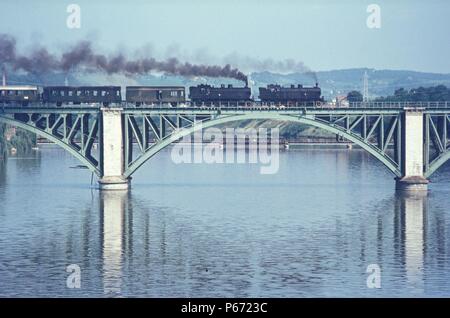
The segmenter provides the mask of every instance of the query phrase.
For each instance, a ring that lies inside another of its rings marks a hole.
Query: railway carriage
[[[40,95],[37,86],[31,86],[27,85],[23,86],[15,86],[17,85],[12,86],[6,85],[8,86],[0,86],[0,103],[4,104],[15,103],[19,103],[25,106],[32,102],[36,102],[40,100]]]
[[[84,103],[98,103],[107,106],[113,103],[120,103],[122,102],[120,86],[81,86],[77,87],[71,86],[47,86],[49,87],[44,87],[42,95],[42,101],[45,103],[55,103],[58,107],[65,103],[79,104]]]
[[[174,106],[185,103],[185,88],[182,86],[127,86],[126,89],[126,102],[133,103],[137,106],[143,105],[168,104]]]

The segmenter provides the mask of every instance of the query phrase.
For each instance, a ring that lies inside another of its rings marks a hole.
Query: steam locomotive
[[[39,102],[61,106],[65,104],[98,104],[106,106],[122,103],[121,86],[48,86],[41,88],[34,86],[0,86],[0,104],[20,103],[25,106],[34,102]],[[250,87],[233,87],[232,85],[216,87],[205,84],[189,87],[189,99],[192,106],[245,106],[253,102]],[[265,87],[259,87],[259,97],[262,104],[271,105],[284,105],[290,107],[301,105],[314,105],[323,101],[320,88],[317,83],[314,87],[295,86],[287,87],[272,84]],[[145,105],[149,106],[156,105],[169,105],[173,106],[184,105],[187,101],[184,86],[126,86],[125,102],[138,106]]]
[[[247,103],[252,101],[251,96],[251,90],[248,86],[242,87],[233,87],[231,84],[226,87],[222,84],[220,88],[202,84],[195,87],[189,87],[189,93],[191,101],[195,104],[203,104],[207,106],[222,105],[244,105]]]
[[[321,95],[321,90],[318,86],[318,83],[316,83],[315,87],[304,87],[300,84],[296,87],[294,84],[289,87],[283,87],[279,85],[268,85],[266,88],[262,87],[259,88],[259,95],[261,102],[266,103],[272,103],[281,105],[292,106],[299,104],[304,104],[315,103],[324,101]]]

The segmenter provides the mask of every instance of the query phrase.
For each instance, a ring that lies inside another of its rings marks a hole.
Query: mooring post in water
[[[111,108],[105,107],[101,109],[100,149],[100,160],[102,176],[99,180],[99,186],[101,190],[127,190],[129,187],[129,179],[124,177],[125,162],[124,158],[123,131],[122,108]]]
[[[396,186],[397,190],[408,192],[427,191],[429,181],[424,176],[424,109],[420,108],[405,108],[402,116],[401,134],[402,144],[401,164],[402,178],[397,179]]]

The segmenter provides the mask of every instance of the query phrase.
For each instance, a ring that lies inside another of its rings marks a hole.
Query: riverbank
[[[352,149],[356,148],[360,149],[360,146],[354,144],[349,142],[302,142],[286,143],[284,142],[277,145],[279,149],[290,150],[315,149],[328,149],[332,150],[337,149]],[[238,145],[234,144],[235,149],[255,149],[259,146],[247,143],[244,145]],[[46,147],[44,146],[55,145],[54,143],[50,142],[37,142],[36,146],[31,148],[38,151],[41,146]],[[200,146],[205,144],[199,143],[178,143],[179,145],[183,145]],[[220,143],[216,143],[217,147],[227,150],[228,145]],[[93,143],[94,149],[98,148],[98,143]],[[155,144],[153,143],[149,143],[149,147]],[[137,146],[139,144],[135,143],[133,144]],[[270,147],[270,142],[268,146]]]

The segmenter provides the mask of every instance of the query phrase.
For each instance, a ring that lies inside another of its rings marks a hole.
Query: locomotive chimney
[[[318,82],[316,82],[315,85],[315,87],[318,87]]]

